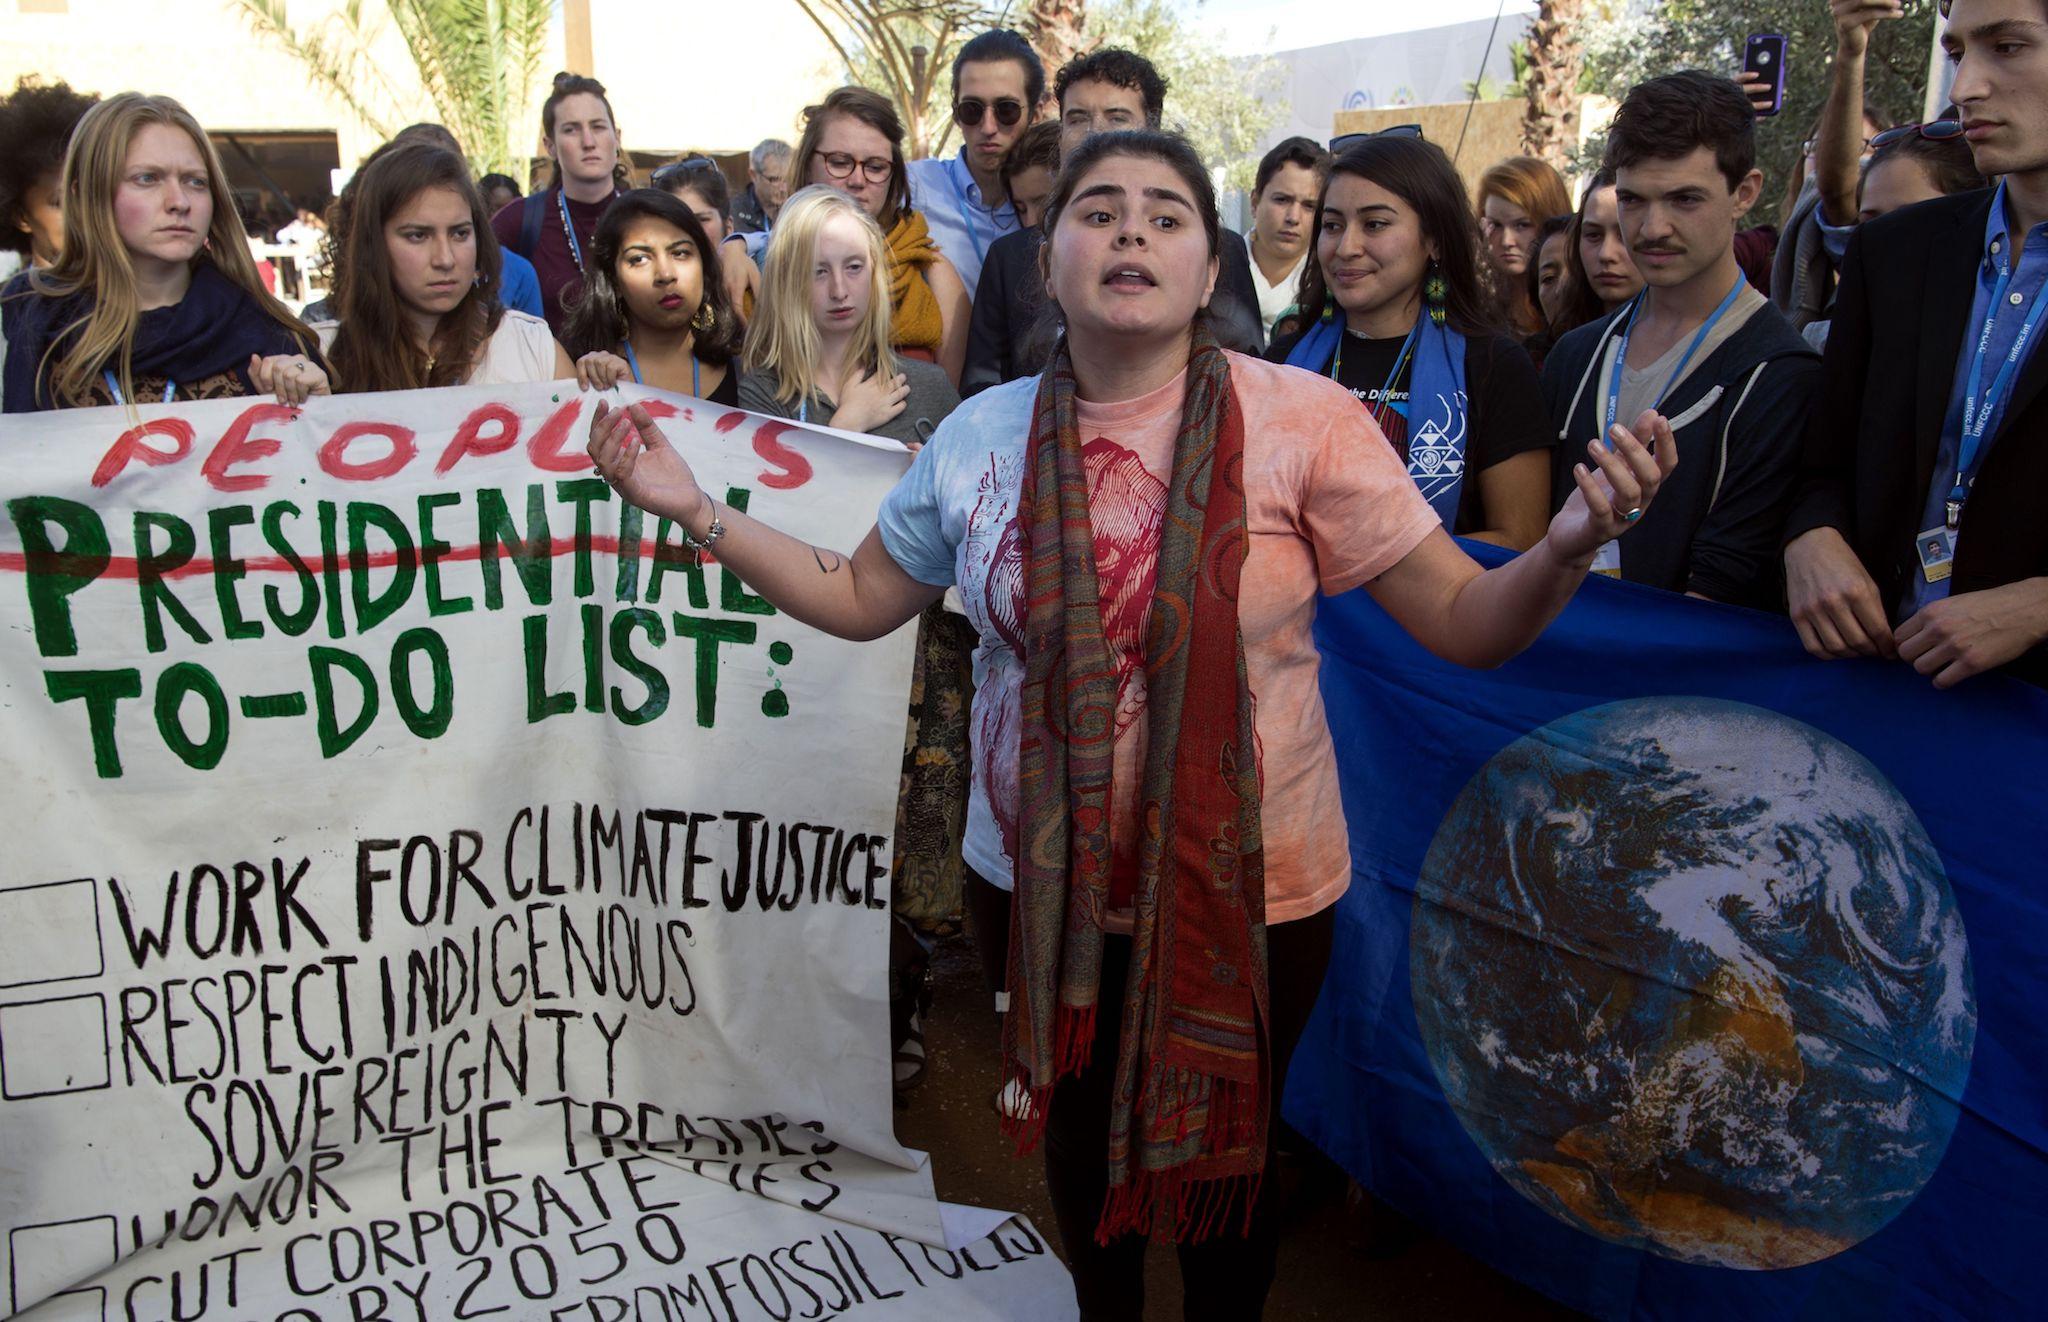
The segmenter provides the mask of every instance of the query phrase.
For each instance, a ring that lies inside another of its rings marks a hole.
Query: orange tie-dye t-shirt
[[[1259,748],[1268,922],[1305,918],[1335,901],[1350,880],[1348,844],[1311,632],[1316,595],[1350,590],[1386,571],[1441,525],[1390,448],[1344,389],[1313,374],[1230,353],[1232,384],[1244,419],[1250,543],[1241,579],[1239,611]],[[884,545],[906,572],[928,585],[957,585],[978,635],[972,724],[973,784],[965,846],[967,864],[999,887],[1011,886],[1018,813],[1018,731],[1023,664],[1024,566],[1016,506],[1037,383],[1034,377],[981,393],[950,415],[883,505],[879,524]],[[1105,629],[1119,673],[1112,842],[1118,867],[1132,865],[1147,735],[1143,646],[1156,577],[1158,540],[1186,384],[1184,375],[1148,395],[1111,405],[1079,404]]]

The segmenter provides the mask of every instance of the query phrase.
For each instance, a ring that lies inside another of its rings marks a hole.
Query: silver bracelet
[[[711,501],[713,516],[705,535],[701,540],[691,535],[686,527],[681,529],[685,547],[690,550],[699,552],[709,550],[725,533],[725,527],[716,514],[717,507],[715,501]]]

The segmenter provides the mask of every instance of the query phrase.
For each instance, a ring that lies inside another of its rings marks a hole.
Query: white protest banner
[[[927,1162],[893,1137],[886,999],[886,910],[911,637],[850,645],[794,623],[596,481],[582,447],[594,398],[567,384],[320,399],[302,410],[249,400],[7,418],[0,546],[0,747],[11,789],[0,861],[0,1215],[8,1312],[44,1319],[723,1319],[1072,1316],[1071,1285],[1041,1236],[1019,1220],[936,1202]],[[713,494],[808,539],[851,550],[906,462],[900,447],[790,427],[690,399],[645,396]]]

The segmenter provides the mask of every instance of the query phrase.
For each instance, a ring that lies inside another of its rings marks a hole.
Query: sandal
[[[898,1038],[892,1051],[893,1085],[896,1092],[903,1093],[915,1087],[923,1081],[927,1071],[928,1057],[922,1029],[922,1013],[914,1009],[903,1032]]]
[[[928,1054],[922,1024],[931,1007],[934,983],[928,950],[899,918],[892,923],[890,1015],[891,1019],[893,1088],[900,1095],[921,1084],[927,1072]]]

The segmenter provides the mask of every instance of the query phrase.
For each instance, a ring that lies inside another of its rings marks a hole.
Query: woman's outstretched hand
[[[709,500],[688,466],[641,403],[618,409],[599,399],[591,421],[588,450],[599,475],[624,499],[650,513],[679,522],[692,536],[704,533]]]
[[[1552,553],[1568,564],[1590,563],[1599,548],[1637,524],[1648,509],[1662,483],[1678,464],[1674,435],[1667,419],[1654,411],[1643,412],[1632,429],[1618,424],[1611,427],[1608,442],[1590,441],[1587,451],[1594,467],[1581,462],[1573,468],[1577,489],[1550,522],[1546,540]]]

